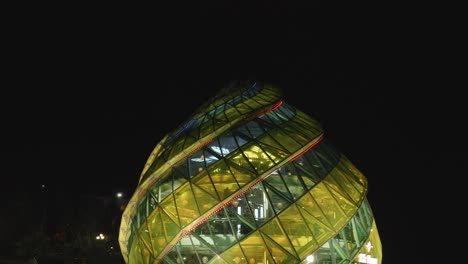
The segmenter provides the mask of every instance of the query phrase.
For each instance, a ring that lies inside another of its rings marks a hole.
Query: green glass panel
[[[154,194],[153,190],[149,190],[148,193],[148,204],[149,214],[150,216],[153,211],[158,205],[157,199]]]
[[[274,163],[260,146],[254,143],[249,143],[251,144],[245,145],[241,148],[244,154],[250,162],[259,176],[269,169],[274,165],[276,165]]]
[[[191,130],[188,136],[197,139],[195,140],[199,140],[200,138],[200,131],[199,127],[195,128],[192,128],[192,132]],[[199,123],[202,123],[202,121],[199,121]]]
[[[302,196],[306,191],[302,182],[302,179],[296,175],[284,175],[283,178],[293,198],[293,200],[295,200]]]
[[[213,197],[218,197],[218,195],[215,188],[214,187],[210,177],[208,175],[207,171],[203,171],[203,172],[192,179],[192,183],[199,187],[199,188],[203,190]]]
[[[259,117],[261,119],[276,126],[280,125],[280,124],[285,122],[285,116],[280,116],[276,113],[278,113],[278,109],[275,109],[272,113],[272,111],[267,112]]]
[[[257,224],[258,219],[259,213],[258,209],[263,202],[261,191],[257,188],[254,188],[243,194],[243,196],[247,202],[247,203],[244,207],[243,205],[243,210],[244,216],[249,216],[249,219],[253,219],[254,223],[255,221],[255,226],[259,226]]]
[[[312,177],[307,176],[309,175],[302,175],[304,176],[300,176],[305,185],[307,190],[309,190],[319,182],[319,180],[313,180]]]
[[[252,99],[256,101],[258,103],[263,106],[267,106],[272,104],[273,101],[274,103],[274,99],[270,96],[263,93],[253,98]],[[249,103],[251,102],[249,101],[248,101]]]
[[[200,212],[199,212],[197,204],[191,188],[190,184],[185,184],[187,185],[182,186],[174,192],[176,205],[177,205],[177,211],[180,221],[181,227],[184,227],[191,223],[200,216]]]
[[[249,226],[253,228],[256,227],[256,223],[253,210],[251,207],[252,207],[251,201],[250,203],[247,198],[244,195],[243,203],[239,206],[241,206],[242,210],[240,215],[243,220],[248,223]],[[243,232],[241,229],[241,233],[245,234],[248,232]]]
[[[232,121],[238,117],[239,117],[239,112],[235,109],[232,108],[230,109],[229,110],[225,112],[226,118],[231,121]]]
[[[340,195],[347,199],[347,200],[355,205],[355,207],[358,207],[351,196],[348,193],[344,183],[347,180],[343,180],[343,176],[342,178],[338,170],[334,169],[336,170],[331,171],[329,175],[325,179],[324,181],[329,189],[332,189],[339,193],[340,193]]]
[[[145,194],[140,201],[140,203],[137,210],[137,220],[138,218],[137,226],[139,226],[146,220],[147,212],[147,197]]]
[[[143,255],[143,251],[140,246],[139,241],[138,239],[134,239],[133,241],[129,255],[129,263],[136,264],[148,264],[144,262],[145,260]]]
[[[219,162],[214,166],[208,168],[208,172],[220,198],[224,199],[235,191],[239,189],[236,179],[231,173],[227,164],[223,162]]]
[[[325,156],[323,150],[325,145],[319,144],[316,146],[318,147],[317,151],[313,152],[317,155],[321,165],[323,166],[326,171],[332,171],[337,165],[339,161],[340,160],[335,159],[331,156]]]
[[[341,170],[336,168],[330,174],[327,178],[328,181],[333,182],[333,181],[342,188],[344,193],[346,193],[347,197],[349,197],[349,200],[353,201],[355,204],[359,202],[362,196],[349,180],[348,177],[345,176]]]
[[[315,132],[310,130],[310,127],[307,126],[302,123],[295,117],[288,122],[280,126],[287,132],[288,134],[290,130],[291,135],[295,135],[295,139],[300,143],[305,140],[304,145],[310,142],[311,139],[316,138],[319,134]]]
[[[126,246],[128,252],[132,251],[131,250],[132,244],[133,246],[133,241],[136,235],[136,233],[132,232],[129,236]],[[127,256],[128,258],[128,253]]]
[[[257,174],[251,170],[248,170],[233,163],[229,161],[226,161],[231,173],[233,174],[239,185],[241,187],[245,186],[246,184],[250,182],[257,177]]]
[[[357,205],[352,201],[350,201],[350,198],[346,195],[344,195],[336,190],[332,187],[329,187],[328,189],[337,202],[338,204],[342,209],[346,216],[348,216],[348,219],[352,217],[356,211],[357,209]],[[325,182],[323,183],[328,186],[327,178]]]
[[[156,202],[160,203],[159,202],[163,199],[160,198],[159,186],[159,182],[156,182],[153,186],[149,188],[149,190],[153,195],[154,198],[155,196]]]
[[[310,212],[298,206],[298,208],[301,213],[303,217],[304,221],[311,231],[312,234],[317,244],[316,243],[317,248],[321,245],[323,244],[331,238],[336,233],[326,225],[325,225],[311,214],[310,213]]]
[[[225,121],[227,120],[222,120],[225,119],[224,114],[220,114],[222,115],[219,115],[219,117],[223,118],[223,119],[214,118],[213,121],[213,130],[216,130],[220,128],[221,127],[225,126],[227,122]]]
[[[312,189],[310,193],[315,199],[315,200],[324,213],[327,218],[334,228],[335,230],[339,230],[349,219],[349,217],[347,217],[343,214],[335,200],[324,184],[318,184]]]
[[[178,213],[176,209],[177,208],[175,202],[173,194],[172,194],[168,196],[167,195],[166,199],[161,202],[159,208],[165,212],[172,220],[172,221],[176,223],[180,223]]]
[[[361,238],[361,236],[362,235],[367,235],[367,217],[365,211],[366,210],[362,210],[363,208],[362,206],[358,211],[358,212],[351,220],[353,225],[354,231],[355,231],[361,234],[361,235],[358,235],[357,238]]]
[[[233,146],[229,147],[233,150],[237,149],[242,146],[246,144],[247,144],[253,140],[250,135],[248,131],[247,129],[246,131],[245,125],[238,128],[232,132],[230,132],[226,133],[226,136],[231,136],[234,140],[235,146]]]
[[[272,246],[267,240],[266,240],[268,247],[271,248],[273,247],[281,249],[281,253],[285,250],[290,254],[295,255],[295,252],[293,247],[288,237],[282,228],[278,221],[278,219],[274,218],[269,222],[259,229],[264,234],[264,238],[267,237],[273,241],[275,241]],[[270,252],[275,252],[275,250],[270,250]],[[274,254],[273,254],[273,256],[278,256]]]
[[[313,171],[307,170],[304,167],[300,166],[298,162],[290,162],[292,163],[288,163],[288,165],[285,169],[285,173],[282,174],[286,176],[284,177],[290,177],[287,175],[298,175],[301,179],[305,185],[307,190],[311,188],[320,181],[318,174]]]
[[[198,258],[196,254],[196,249],[193,245],[192,243],[192,239],[188,237],[184,237],[175,247],[173,247],[171,251],[165,259],[165,260],[169,257],[171,257],[172,261],[174,261],[174,263],[199,263],[202,261],[198,261]]]
[[[284,160],[285,158],[290,156],[290,153],[289,153],[285,150],[281,148],[276,148],[276,146],[271,146],[263,144],[260,141],[259,145],[263,150],[270,158],[276,164],[277,164]],[[273,164],[269,165],[271,166],[275,165]]]
[[[208,237],[214,236],[213,235],[212,230],[210,226],[211,224],[207,221],[206,221],[199,225],[198,226],[198,227],[191,232],[200,235],[201,239],[202,239],[207,243],[205,239]]]
[[[215,197],[213,197],[213,194],[209,193],[205,190],[201,188],[197,185],[196,184],[192,184],[192,188],[196,201],[199,206],[200,212],[202,214],[209,210],[211,208],[219,203],[219,200]]]
[[[161,211],[160,209],[156,209],[154,213],[152,214],[151,218],[149,218],[147,223],[152,247],[153,245],[153,251],[154,255],[157,255],[165,246],[168,242],[168,239],[167,241],[162,221],[161,215]]]
[[[363,185],[358,181],[356,181],[354,177],[349,173],[344,172],[342,175],[343,180],[344,182],[346,178],[351,184],[358,192],[360,199],[357,200],[361,201],[366,192],[367,191],[365,186]]]
[[[221,231],[222,233],[222,224],[219,223],[217,220],[212,228],[218,228],[214,230],[214,235],[211,237],[217,253],[221,253],[225,251],[233,244],[234,236],[229,236],[224,234],[220,234]]]
[[[296,116],[298,120],[298,122],[304,123],[306,125],[310,127],[319,127],[317,124],[319,123],[316,121],[308,115],[303,112],[299,110],[296,111]]]
[[[245,234],[241,233],[241,231],[244,232],[245,230],[245,226],[243,229],[242,225],[243,225],[245,220],[241,220],[239,214],[239,213],[242,214],[242,211],[238,211],[241,206],[238,206],[242,203],[243,203],[242,199],[238,199],[237,202],[239,203],[231,203],[229,206],[225,207],[225,211],[226,215],[229,219],[230,226],[232,230],[232,231],[235,235],[237,240],[240,240]]]
[[[175,222],[173,222],[171,218],[166,214],[162,211],[161,214],[161,218],[164,230],[164,233],[167,239],[167,241],[171,241],[178,233],[181,229]]]
[[[273,112],[279,116],[280,116],[280,118],[288,120],[293,118],[296,114],[296,110],[291,106],[284,102],[283,103],[283,104],[278,108]]]
[[[288,207],[291,203],[291,200],[289,200],[285,199],[285,194],[281,195],[279,194],[280,192],[266,183],[264,185],[266,192],[269,198],[276,213],[277,214],[278,214],[283,210]]]
[[[188,159],[189,165],[189,174],[191,177],[196,175],[202,173],[206,166],[205,162],[205,158],[204,154],[203,149],[200,149],[192,154]]]
[[[200,129],[200,138],[205,137],[207,135],[211,134],[214,130],[214,128],[212,120],[207,121],[209,122],[204,123]]]
[[[282,130],[283,130],[285,134],[293,136],[293,140],[297,142],[301,147],[304,146],[310,142],[310,135],[308,134],[304,134],[303,135],[302,130],[298,130],[294,127],[290,126],[291,123],[294,123],[290,121],[286,123],[285,123],[280,126]]]
[[[357,233],[356,240],[358,240],[358,243],[361,242],[366,239],[370,232],[370,227],[366,225],[365,221],[362,221],[365,219],[359,218],[353,218],[353,220],[355,220],[354,224],[354,230],[356,235]]]
[[[331,223],[328,220],[323,213],[321,209],[313,198],[310,194],[307,194],[302,197],[296,202],[297,205],[300,209],[307,212],[310,216],[314,218],[312,221],[313,221],[317,220],[319,225],[323,226],[323,228],[327,229],[327,232],[331,232],[333,233],[335,232],[333,228]],[[313,231],[312,227],[311,230]]]
[[[140,182],[142,182],[146,180],[149,177],[167,161],[161,156],[157,158],[156,158],[153,163],[149,166],[148,170],[144,173]]]
[[[264,107],[265,104],[263,104],[257,101],[258,96],[256,97],[255,97],[250,100],[245,101],[242,105],[243,106],[247,109],[255,109],[257,110],[263,107]],[[241,105],[237,106],[240,107]]]
[[[152,256],[149,245],[144,240],[142,237],[139,237],[139,248],[141,252],[141,258],[143,262],[142,263],[148,264],[149,262],[150,256]]]
[[[348,158],[343,155],[341,159],[340,165],[341,167],[339,168],[343,168],[344,175],[346,175],[355,186],[361,194],[364,191],[367,185],[367,181],[363,174],[356,168]]]
[[[192,263],[203,263],[203,259],[209,260],[210,259],[215,255],[216,255],[215,250],[212,245],[208,243],[205,239],[201,238],[202,236],[197,235],[192,233],[192,234],[186,237],[187,241],[191,241],[187,242],[183,249],[184,254],[191,254],[196,256],[195,259],[196,259],[200,262],[195,261]],[[190,243],[192,248],[190,248],[189,243]],[[204,237],[207,238],[206,234]]]
[[[269,252],[265,254],[267,262],[262,262],[265,263],[275,263],[280,264],[299,263],[299,261],[295,256],[295,254],[293,254],[286,250],[285,249],[281,244],[275,242],[278,242],[278,240],[269,238],[268,236],[262,234],[266,245],[267,247]],[[279,238],[283,240],[287,240],[286,236]]]
[[[248,261],[248,263],[254,263],[263,262],[264,255],[270,253],[268,253],[266,245],[265,245],[262,237],[258,231],[256,231],[240,242],[240,245],[245,256]]]
[[[176,169],[172,169],[173,186],[173,190],[177,190],[177,188],[187,182],[187,176],[179,172],[180,171]]]
[[[184,161],[178,163],[177,166],[178,167],[173,168],[173,171],[175,171],[177,176],[176,175],[177,180],[181,178],[186,180],[190,179],[189,169],[188,162],[190,161],[186,160],[182,160]]]
[[[234,245],[233,247],[221,254],[219,258],[217,257],[213,258],[212,263],[227,264],[225,263],[234,264],[240,263],[249,264],[246,260],[245,256],[239,245]]]
[[[279,152],[278,156],[279,155],[283,157],[291,155],[294,151],[291,151],[287,148],[288,144],[288,140],[280,136],[278,136],[278,130],[280,129],[273,129],[275,130],[271,130],[267,133],[257,139],[261,146],[265,145],[268,146],[275,148],[277,152]]]
[[[138,232],[138,235],[141,241],[140,240],[140,245],[144,245],[151,253],[153,248],[151,240],[149,233],[149,231],[146,221],[140,228]]]
[[[186,140],[185,138],[183,149],[186,149],[197,141],[198,139],[189,134],[190,135],[186,135]]]
[[[235,226],[236,221],[230,217],[230,211],[226,208],[224,208],[218,212],[215,219],[215,217],[213,217],[213,224],[217,225],[216,226],[216,229],[218,232],[223,241],[223,246],[229,246],[237,242],[236,240],[235,231]]]
[[[301,258],[301,259],[305,257],[302,253],[307,252],[311,253],[313,249],[317,247],[317,243],[314,238],[303,219],[299,211],[295,205],[291,205],[291,206],[287,208],[278,216],[279,220],[291,242],[296,251]]]
[[[250,163],[244,156],[241,152],[241,150],[237,150],[233,152],[228,156],[226,158],[230,163],[227,164],[233,163],[239,168],[243,168],[243,169],[248,171],[252,171],[253,174],[256,174],[256,172],[252,165]]]
[[[265,189],[264,184],[259,184],[252,188],[249,192],[248,197],[249,195],[249,201],[254,203],[254,209],[257,209],[256,216],[257,226],[261,226],[271,218],[275,216],[275,212],[268,196]]]
[[[309,172],[309,174],[316,175],[319,179],[323,179],[333,168],[334,167],[330,166],[327,168],[323,161],[317,153],[319,152],[315,151],[317,150],[311,149],[312,150],[307,152],[300,158],[299,158],[297,163],[301,170],[305,172]]]
[[[285,151],[289,153],[293,153],[295,152],[303,146],[303,144],[299,143],[295,138],[295,134],[288,134],[288,132],[281,128],[277,128],[268,132],[268,134],[272,136],[272,138],[277,139],[274,142],[280,142],[282,147],[281,148],[287,150]],[[270,142],[271,141],[270,137],[268,137],[264,139],[262,137],[261,142],[276,147],[273,142]]]
[[[237,128],[234,133],[238,136],[237,139],[241,138],[245,140],[246,141],[250,142],[255,138],[260,135],[264,134],[264,129],[268,129],[266,128],[262,128],[257,122],[253,121],[248,121],[248,119],[243,121],[248,123],[243,123],[242,126],[238,127]],[[238,143],[239,147],[243,145]]]
[[[270,188],[273,188],[284,195],[285,196],[290,198],[291,200],[292,198],[290,194],[289,195],[288,189],[283,179],[280,174],[272,173],[274,174],[270,174],[264,181]]]
[[[357,244],[354,238],[353,232],[352,229],[352,222],[350,222],[342,229],[336,238],[339,244],[341,241],[341,246],[348,256],[351,256],[357,249]]]
[[[165,200],[167,196],[171,196],[172,190],[172,175],[169,176],[159,181],[158,180],[159,188],[159,198],[161,202],[164,198]],[[168,172],[170,172],[169,170]]]
[[[253,104],[251,103],[250,105],[242,103],[243,104],[238,104],[236,107],[237,111],[239,111],[239,113],[244,114],[252,112],[256,107],[254,102]]]
[[[166,159],[168,160],[172,158],[181,152],[181,151],[185,149],[183,148],[186,136],[181,135],[172,145],[172,149],[168,158]]]

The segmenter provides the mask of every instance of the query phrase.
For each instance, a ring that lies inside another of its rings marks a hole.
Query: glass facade
[[[127,264],[180,263],[244,263],[248,264],[301,263],[382,263],[381,244],[372,211],[366,198],[367,180],[357,168],[325,138],[321,124],[313,118],[285,102],[279,89],[270,85],[251,82],[236,82],[220,90],[218,94],[199,108],[192,117],[162,139],[150,155],[143,169],[136,189],[122,216],[119,238],[122,254]]]

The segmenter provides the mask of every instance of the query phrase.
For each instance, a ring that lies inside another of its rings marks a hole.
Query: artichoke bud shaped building
[[[187,120],[164,137],[153,150],[144,166],[137,187],[122,216],[119,235],[120,250],[127,264],[180,263],[243,263],[247,264],[308,263],[382,263],[382,247],[375,220],[367,198],[368,183],[364,175],[354,166],[352,162],[328,141],[320,124],[317,120],[284,101],[281,89],[271,85],[252,82],[235,82],[219,90],[213,98],[204,104]]]

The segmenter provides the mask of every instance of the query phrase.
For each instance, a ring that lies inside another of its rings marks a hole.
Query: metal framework
[[[138,186],[124,212],[121,224],[119,238],[122,254],[127,264],[180,263],[302,263],[382,263],[381,243],[371,208],[366,198],[368,185],[365,176],[324,137],[322,126],[313,118],[283,101],[281,91],[272,85],[244,82],[237,82],[223,89],[211,100],[200,107],[192,117],[162,139],[150,155],[141,174]]]

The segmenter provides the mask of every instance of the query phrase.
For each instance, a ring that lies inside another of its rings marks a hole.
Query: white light
[[[373,246],[371,242],[370,240],[366,245],[365,248],[366,246],[367,252],[371,252],[370,251],[373,247]]]
[[[314,256],[312,255],[310,255],[306,257],[307,264],[308,263],[310,263],[314,262]]]
[[[359,262],[363,263],[372,264],[376,264],[378,263],[378,259],[376,258],[374,258],[370,255],[368,255],[361,253],[358,255],[359,261]]]
[[[221,149],[217,146],[211,146],[212,150],[213,150],[219,154],[223,153],[221,154],[225,155],[229,154],[229,149],[225,148],[221,148]]]
[[[124,195],[120,192],[115,195],[120,198],[121,197]]]

